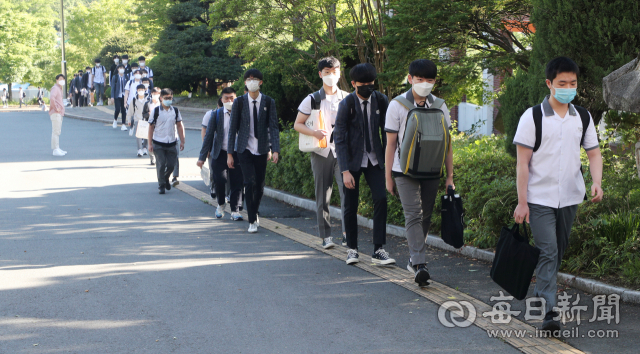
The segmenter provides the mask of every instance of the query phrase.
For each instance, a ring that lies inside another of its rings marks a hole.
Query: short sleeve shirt
[[[332,135],[337,115],[340,100],[338,91],[333,95],[326,95],[325,99],[321,101],[320,110],[322,113],[322,117],[329,117],[329,119],[324,119],[324,125],[326,125],[322,128],[330,134],[326,137],[329,141],[327,147],[315,153],[326,158],[331,152],[336,158],[335,145],[330,138]],[[298,107],[298,111],[306,115],[310,115],[312,110],[311,103],[312,95],[308,95]]]
[[[586,188],[581,171],[580,148],[583,127],[581,119],[573,105],[569,104],[569,110],[563,119],[552,109],[547,96],[542,103],[543,116],[542,121],[542,137],[539,149],[533,153],[529,165],[529,177],[527,191],[527,202],[554,208],[560,208],[580,204],[584,199]],[[529,108],[521,117],[512,143],[531,149],[535,146],[535,125],[533,119],[533,109]],[[590,122],[584,140],[583,147],[588,151],[599,147],[596,128],[590,114]]]
[[[179,112],[176,114],[175,107],[170,107],[168,111],[161,106],[158,106],[159,112],[157,122],[155,119],[155,110],[150,112],[149,123],[151,125],[155,125],[153,140],[157,142],[168,144],[173,143],[177,141],[177,134],[176,123],[182,121],[182,118]]]
[[[385,132],[398,133],[398,142],[402,142],[407,119],[408,110],[403,105],[393,99],[389,105],[387,110],[385,126]],[[392,171],[402,173],[397,146],[396,146]],[[445,117],[447,128],[451,128],[450,113],[445,102],[441,107]],[[427,109],[430,105],[427,99],[425,106]],[[418,107],[417,101],[413,106]],[[438,97],[433,96],[434,99]],[[403,96],[407,93],[406,91]]]

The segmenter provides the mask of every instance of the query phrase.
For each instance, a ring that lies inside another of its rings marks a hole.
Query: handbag
[[[496,251],[490,273],[492,279],[505,290],[520,301],[526,297],[533,274],[538,262],[540,251],[539,249],[529,244],[528,232],[523,224],[524,233],[524,237],[520,235],[519,228],[519,224],[515,224],[512,228],[502,227],[501,235],[496,247]]]
[[[149,127],[149,125],[148,121],[143,120],[139,120],[137,124],[136,133],[136,138],[144,139],[148,139]]]
[[[207,166],[203,166],[201,169],[201,178],[203,179],[204,183],[207,187],[210,187],[211,182],[210,177],[210,171],[208,167]]]
[[[299,150],[303,152],[319,152],[323,148],[321,145],[321,141],[316,138],[316,137],[299,133]],[[305,125],[309,128],[314,131],[320,129],[324,129],[321,116],[320,110],[312,110],[311,113],[305,122]],[[326,137],[322,140],[324,143],[324,147],[326,147]]]
[[[454,192],[452,186],[448,186],[447,193],[442,196],[441,219],[441,237],[443,241],[457,249],[462,247],[464,244],[464,212],[462,200],[460,196]]]

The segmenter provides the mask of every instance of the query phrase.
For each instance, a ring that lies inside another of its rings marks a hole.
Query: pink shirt
[[[63,95],[61,85],[55,84],[50,91],[50,102],[49,113],[50,115],[55,114],[61,114],[63,117],[65,113],[65,109],[63,105]]]

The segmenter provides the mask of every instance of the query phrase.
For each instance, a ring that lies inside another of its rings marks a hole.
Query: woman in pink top
[[[61,133],[62,122],[65,111],[63,103],[63,88],[65,84],[65,79],[64,75],[60,74],[56,76],[56,83],[50,91],[50,102],[49,113],[52,124],[52,130],[51,147],[53,150],[53,156],[64,156],[67,152],[60,149],[59,144],[59,137]]]

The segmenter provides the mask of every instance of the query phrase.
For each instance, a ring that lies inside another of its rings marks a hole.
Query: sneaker
[[[425,287],[431,284],[427,281],[430,279],[430,275],[427,268],[425,264],[419,264],[415,266],[412,267],[415,271],[414,276],[414,280],[418,285],[420,287]]]
[[[332,240],[332,237],[328,237],[323,239],[322,246],[325,249],[329,249],[334,247],[335,245]]]
[[[256,215],[256,219],[255,223],[258,228],[260,223],[259,220],[259,215]]]
[[[60,157],[66,155],[62,152],[63,151],[58,148],[58,149],[53,150],[53,156],[57,156]]]
[[[216,210],[215,214],[216,218],[222,218],[225,214],[224,210],[225,206],[226,205],[218,205],[216,209]]]
[[[152,160],[150,163],[150,165],[153,165],[151,166],[155,165],[155,161]]]
[[[137,157],[142,157],[143,155],[142,156],[142,151],[140,148],[137,153]]]
[[[346,233],[343,233],[342,242],[342,246],[347,246],[347,240]]]
[[[59,149],[65,156],[67,153],[67,151],[65,151],[59,148]]]
[[[103,106],[103,105],[102,101],[101,101],[97,103],[97,106]]]
[[[121,131],[128,131],[128,130],[125,124],[124,123],[121,127]],[[118,123],[113,123],[116,124]]]
[[[544,331],[550,331],[553,336],[558,333],[561,329],[560,322],[556,320],[553,319],[559,315],[554,311],[549,311],[545,316],[544,321],[543,319],[541,330]]]
[[[179,184],[179,180],[178,182],[177,177],[173,177],[172,182],[172,186],[175,187]]]
[[[230,203],[230,197],[228,196],[225,197],[226,203]]]
[[[172,187],[170,183],[169,184],[169,180],[166,180],[165,185],[166,190],[171,190],[171,186]]]
[[[161,186],[162,187],[157,188],[159,189],[159,194],[165,194],[165,188]]]
[[[143,148],[142,150],[142,154],[145,156],[148,155],[148,151],[147,148]]]
[[[133,136],[133,133],[134,131],[132,127],[129,131],[129,136]]]
[[[354,249],[349,249],[347,253],[347,255],[346,264],[348,265],[352,264],[357,263],[359,262],[359,258],[358,251]]]
[[[211,190],[210,195],[212,199],[216,199],[217,196],[215,192],[213,190],[212,192]]]
[[[232,212],[231,215],[231,219],[234,221],[242,221],[243,219],[242,215],[238,212]]]
[[[256,223],[252,223],[249,225],[248,232],[251,233],[257,233],[258,231],[258,225],[257,227]]]
[[[383,248],[379,248],[372,256],[372,262],[376,264],[385,265],[395,264],[395,260],[389,257],[389,255]]]
[[[117,128],[117,120],[114,120],[112,127],[115,129]]]

